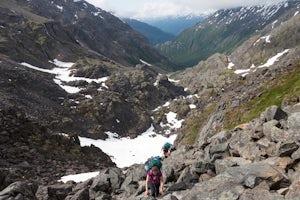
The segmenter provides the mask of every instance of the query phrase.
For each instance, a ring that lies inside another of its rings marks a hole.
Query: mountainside
[[[164,43],[164,42],[172,40],[175,36],[171,34],[165,32],[155,27],[142,22],[137,20],[126,18],[128,19],[123,19],[124,21],[130,25],[133,29],[137,31],[143,35],[148,39],[150,43],[154,45]]]
[[[111,14],[93,6],[84,1],[62,0],[47,1],[43,0],[15,0],[11,1],[7,0],[3,0],[0,4],[3,17],[1,18],[2,30],[2,43],[7,48],[2,48],[0,52],[23,61],[32,60],[47,62],[49,59],[58,58],[59,55],[70,60],[79,55],[83,56],[89,52],[95,55],[102,56],[107,59],[113,60],[125,66],[134,66],[141,63],[140,59],[152,64],[167,68],[172,65],[163,57],[158,54],[148,43],[144,37],[131,29],[130,26]],[[17,32],[10,29],[18,30]],[[30,44],[34,42],[35,45]]]
[[[47,50],[39,47],[49,39],[37,36],[42,33],[28,25],[33,18],[47,24],[46,19],[25,11],[15,5],[15,10],[22,10],[23,15],[17,15],[15,11],[1,8],[0,96],[0,199],[120,199],[145,200],[154,198],[145,195],[145,180],[146,172],[143,164],[137,164],[121,169],[115,166],[110,157],[94,146],[83,147],[79,136],[97,139],[108,139],[114,142],[128,138],[134,138],[148,129],[156,130],[150,137],[159,137],[163,135],[178,134],[175,142],[176,150],[172,152],[170,157],[163,159],[164,194],[160,198],[166,200],[221,199],[250,200],[259,199],[294,200],[299,199],[300,183],[300,133],[300,7],[295,7],[293,11],[280,15],[275,23],[265,24],[263,29],[254,33],[228,54],[216,53],[192,67],[169,75],[159,74],[154,66],[141,59],[142,64],[133,68],[124,67],[99,53],[68,44],[72,35],[65,34],[50,41]],[[57,178],[66,175],[92,171],[96,172],[94,177],[79,183],[71,181],[64,183]],[[42,49],[43,54],[56,55],[53,57],[37,59],[41,53],[37,47]],[[54,32],[67,33],[59,28],[48,32],[51,38],[55,36]],[[152,145],[147,143],[142,149],[148,152]],[[15,44],[15,48],[9,48],[10,43]],[[130,152],[134,158],[137,152]],[[141,144],[127,143],[128,146]]]
[[[159,124],[167,118],[162,113],[155,114],[153,110],[167,101],[181,95],[185,95],[184,89],[169,82],[167,78],[158,73],[172,67],[166,59],[161,56],[147,42],[145,38],[133,30],[126,24],[114,16],[83,1],[63,0],[50,1],[38,0],[22,0],[14,1],[2,0],[0,6],[0,110],[4,117],[0,119],[0,133],[1,153],[0,160],[1,170],[16,170],[16,175],[12,174],[5,183],[17,180],[26,179],[36,180],[42,183],[51,182],[64,175],[68,172],[79,172],[95,170],[115,165],[107,155],[97,148],[93,147],[81,148],[78,136],[100,139],[107,139],[110,133],[116,133],[120,137],[135,137],[147,130],[153,122],[157,130],[164,130]],[[6,126],[11,118],[13,126]],[[24,136],[20,135],[25,131]]]
[[[282,2],[275,5],[269,5],[237,8],[233,9],[219,10],[211,16],[191,28],[184,31],[176,38],[174,40],[157,46],[157,49],[164,55],[183,68],[188,66],[192,66],[196,64],[200,61],[206,59],[214,53],[224,53],[228,54],[259,30],[261,30],[267,25],[271,23],[275,26],[278,26],[282,20],[280,17],[284,18],[292,15],[297,11],[300,4],[299,1],[288,1],[286,2]]]
[[[206,16],[200,16],[188,15],[186,16],[170,17],[154,19],[145,19],[143,20],[144,22],[160,29],[164,31],[164,32],[171,33],[171,34],[176,36],[180,34],[183,30],[193,26],[194,25],[204,20]]]

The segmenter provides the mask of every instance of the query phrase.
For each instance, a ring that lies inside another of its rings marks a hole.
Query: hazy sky
[[[259,5],[267,3],[268,4],[282,1],[284,0],[208,0],[210,1],[204,0],[85,0],[90,3],[107,11],[111,11],[116,15],[120,17],[129,17],[138,19],[147,18],[152,18],[168,16],[172,16],[190,14],[198,14],[211,12],[223,8],[229,8],[239,6]]]

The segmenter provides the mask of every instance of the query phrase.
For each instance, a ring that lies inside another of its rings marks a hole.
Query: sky
[[[284,0],[213,0],[209,1],[205,0],[125,0],[85,0],[88,2],[100,8],[110,12],[119,17],[125,17],[137,19],[158,18],[171,16],[186,15],[193,14],[197,15],[202,14],[207,14],[222,8],[230,8],[240,6],[245,6],[267,4],[276,3]]]

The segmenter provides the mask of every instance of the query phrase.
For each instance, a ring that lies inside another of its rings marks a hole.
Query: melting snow
[[[71,62],[63,62],[56,59],[52,60],[54,61],[48,61],[51,63],[57,66],[57,67],[50,70],[48,69],[39,68],[32,65],[24,62],[20,63],[22,65],[35,70],[51,74],[55,74],[56,76],[54,80],[55,83],[57,84],[67,92],[70,93],[77,93],[83,89],[77,87],[65,85],[65,83],[63,82],[80,81],[85,81],[89,83],[94,82],[98,83],[102,83],[102,87],[106,87],[104,83],[108,78],[109,77],[105,77],[97,79],[93,79],[81,77],[76,77],[69,75],[71,74],[71,70],[70,68],[75,64]]]
[[[177,80],[169,78],[168,77],[168,81],[171,82],[176,83],[181,81],[179,80]]]
[[[63,7],[58,5],[55,6],[60,10],[61,13],[63,11]]]
[[[152,66],[152,65],[145,61],[141,59],[140,58],[140,62],[148,66]]]
[[[234,65],[234,63],[230,62],[227,67],[228,69],[232,69],[232,68]]]
[[[116,138],[118,135],[114,133],[109,133],[109,138],[105,140],[96,140],[88,138],[79,137],[81,146],[88,146],[93,145],[98,147],[104,152],[112,157],[112,159],[116,164],[120,168],[129,166],[135,163],[142,163],[146,162],[148,158],[162,154],[161,148],[166,141],[172,143],[176,140],[176,135],[173,135],[168,138],[157,134],[154,132],[154,128],[152,125],[146,132],[137,137],[133,139],[127,138]]]
[[[271,66],[277,61],[278,61],[279,58],[285,54],[288,53],[289,49],[284,50],[283,52],[279,53],[275,56],[269,59],[266,63],[262,65],[257,67],[258,68],[270,67]]]
[[[84,173],[73,175],[64,176],[58,181],[61,181],[65,183],[69,181],[73,181],[77,183],[79,182],[83,182],[98,175],[99,174],[99,170],[98,172],[94,172]]]
[[[256,68],[254,64],[252,64],[252,66],[248,69],[238,69],[234,71],[234,73],[239,74],[244,77],[250,73],[250,72],[254,72],[258,69],[261,68],[273,66],[276,61],[279,61],[279,58],[285,54],[288,53],[289,49],[287,49],[285,50],[284,51],[279,53],[273,57],[269,59],[266,63],[257,67]]]
[[[196,107],[196,105],[195,104],[191,104],[189,105],[190,109],[195,109]]]

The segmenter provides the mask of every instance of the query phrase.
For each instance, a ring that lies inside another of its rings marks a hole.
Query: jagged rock
[[[288,131],[289,134],[294,136],[297,140],[298,139],[300,138],[299,130],[300,130],[299,120],[300,122],[300,112],[295,112],[297,113],[294,113],[288,117],[287,121]]]
[[[239,200],[252,200],[256,199],[273,200],[284,200],[284,197],[281,195],[273,192],[272,194],[269,190],[261,188],[253,188],[255,189],[247,190],[239,197]]]
[[[237,150],[239,155],[243,158],[247,160],[259,160],[261,155],[264,153],[259,149],[259,148],[256,143],[252,142],[250,142],[240,147],[239,146]]]
[[[168,192],[173,191],[179,191],[188,189],[190,186],[190,185],[185,182],[178,182],[180,183],[176,183],[169,187],[167,191],[170,191]]]
[[[183,182],[188,184],[193,183],[195,183],[199,181],[199,176],[195,169],[193,170],[188,167],[186,167],[180,174],[179,178],[177,179],[176,183],[180,183]]]
[[[271,188],[276,186],[277,187],[282,183],[288,181],[287,177],[286,176],[280,168],[261,162],[257,162],[255,163],[251,163],[251,164],[238,167],[232,167],[227,170],[227,171],[231,176],[235,178],[236,182],[240,183],[245,185],[245,179],[246,181],[249,176],[256,176],[252,178],[252,179],[256,180],[254,187],[260,183],[261,182],[265,180]]]
[[[300,149],[299,148],[294,152],[292,153],[291,158],[295,160],[296,160],[300,159]]]
[[[299,145],[294,142],[283,142],[279,144],[278,153],[278,155],[282,157],[287,156],[291,156],[291,154],[295,152],[299,147]]]
[[[96,192],[100,191],[108,193],[108,194],[118,189],[120,189],[121,185],[124,180],[124,178],[122,172],[119,168],[109,168],[100,172],[100,174],[94,178],[93,182],[90,189]]]
[[[129,168],[125,174],[125,178],[126,177],[121,186],[121,189],[125,191],[127,194],[131,195],[135,193],[139,188],[139,182],[141,181],[145,181],[146,179],[146,171],[143,165],[133,165],[133,167]]]
[[[271,158],[266,158],[268,159],[261,161],[267,163],[271,165],[276,166],[282,169],[283,170],[285,170],[287,167],[288,166],[292,163],[292,159],[289,157],[269,157]]]
[[[31,200],[35,200],[37,199],[35,195],[36,191],[37,191],[38,187],[36,184],[25,182],[18,181],[18,182],[13,183],[0,192],[0,199],[18,199]]]
[[[168,194],[166,195],[160,199],[164,200],[177,200],[179,199],[175,196],[171,194]]]
[[[222,131],[218,133],[207,140],[207,142],[211,143],[214,142],[214,143],[216,142],[217,144],[224,143],[231,137],[231,132],[229,131]]]
[[[199,199],[219,199],[226,198],[234,200],[235,199],[237,200],[244,190],[243,186],[236,182],[232,176],[226,173],[223,173],[207,181],[195,184],[195,185],[192,189],[187,192],[183,193],[181,198],[180,199],[190,200]]]
[[[37,191],[36,194],[37,198],[40,199],[49,200],[55,198],[53,199],[60,200],[64,200],[68,195],[68,194],[72,192],[73,183],[68,183],[66,184],[57,184],[49,186],[40,186]]]
[[[286,113],[281,109],[277,106],[273,105],[275,106],[272,106],[266,109],[266,111],[261,114],[261,118],[262,120],[267,122],[272,120],[276,120],[278,121],[282,120],[286,120],[288,116],[287,113]]]
[[[259,119],[256,119],[252,120],[249,124],[249,129],[251,130],[250,133],[252,138],[258,140],[256,139],[261,139],[264,135],[263,131],[263,127],[261,121]]]
[[[290,136],[287,132],[277,127],[280,127],[280,123],[276,120],[269,120],[269,121],[263,124],[263,131],[265,136],[271,141],[275,142],[286,141]]]
[[[300,194],[300,173],[299,168],[297,171],[292,174],[292,179],[291,177],[292,183],[289,187],[289,189],[286,195],[286,198],[289,199],[295,199],[299,198]]]
[[[70,195],[65,198],[65,200],[85,200],[90,199],[89,193],[89,189],[88,188],[84,188],[80,190],[75,193],[74,195]]]

